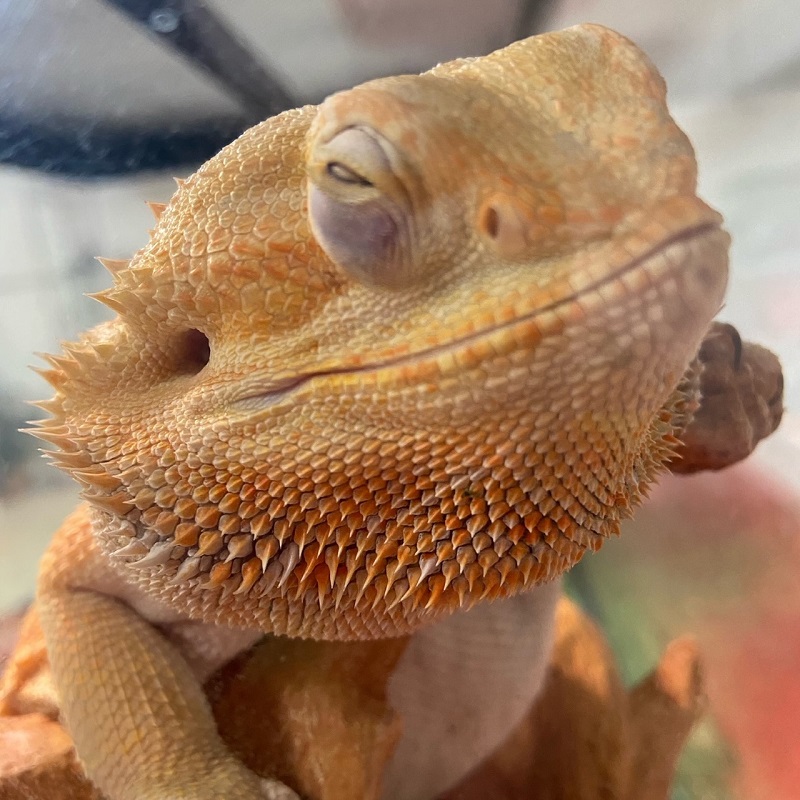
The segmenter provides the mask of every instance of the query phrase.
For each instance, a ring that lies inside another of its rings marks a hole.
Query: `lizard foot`
[[[699,354],[703,367],[701,378],[702,404],[681,437],[683,444],[678,453],[680,458],[670,463],[670,470],[677,473],[690,473],[702,470],[716,470],[737,462],[749,455],[760,440],[772,433],[778,427],[783,411],[783,384],[781,366],[776,356],[764,347],[742,340],[736,328],[726,323],[714,323],[703,341]]]

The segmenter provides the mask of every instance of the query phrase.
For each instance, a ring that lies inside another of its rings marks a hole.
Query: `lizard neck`
[[[455,784],[501,744],[530,708],[543,682],[552,644],[555,609],[560,593],[560,581],[554,581],[519,595],[459,612],[414,634],[389,683],[389,702],[403,717],[403,733],[385,775],[383,797],[395,800],[418,800],[436,796]]]

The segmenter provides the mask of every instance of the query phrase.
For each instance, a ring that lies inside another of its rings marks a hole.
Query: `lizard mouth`
[[[315,379],[336,376],[368,375],[373,373],[431,362],[444,355],[463,351],[471,346],[527,323],[533,323],[549,314],[579,303],[584,305],[587,298],[596,297],[599,302],[607,303],[597,291],[613,285],[619,286],[620,299],[639,288],[644,289],[672,275],[692,269],[695,301],[699,298],[708,309],[702,324],[706,325],[718,309],[724,289],[726,272],[716,263],[694,258],[688,250],[694,245],[718,236],[721,245],[726,245],[728,237],[721,227],[719,220],[707,221],[685,228],[663,239],[637,256],[628,260],[621,266],[590,282],[573,292],[508,321],[451,340],[442,344],[399,356],[361,365],[310,370],[284,380],[272,382],[267,388],[248,387],[248,392],[235,400],[233,405],[242,410],[258,411],[277,404]],[[638,273],[642,274],[641,286],[636,286],[637,281],[628,280]]]

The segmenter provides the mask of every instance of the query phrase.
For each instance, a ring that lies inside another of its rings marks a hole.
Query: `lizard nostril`
[[[498,212],[492,205],[485,208],[485,209],[480,223],[486,235],[495,240],[499,234],[500,224]]]
[[[183,374],[198,374],[210,360],[210,343],[208,337],[198,329],[190,329],[183,333],[179,352],[178,369]]]

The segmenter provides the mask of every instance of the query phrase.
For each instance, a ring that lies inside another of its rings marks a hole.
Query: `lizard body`
[[[244,134],[184,182],[160,216],[151,240],[129,263],[110,263],[114,287],[100,296],[119,316],[84,335],[44,372],[57,391],[37,435],[60,448],[51,458],[83,484],[87,503],[57,535],[43,562],[36,603],[63,714],[88,773],[111,798],[291,797],[289,790],[250,774],[222,745],[199,686],[212,670],[265,633],[326,639],[394,637],[482,601],[509,598],[555,578],[614,533],[675,449],[698,384],[690,366],[725,290],[728,240],[719,216],[696,197],[692,148],[667,113],[663,82],[644,56],[622,37],[592,25],[522,41],[489,56],[444,64],[423,75],[381,79],[267,121]]]

